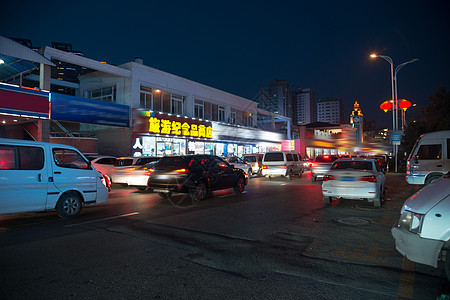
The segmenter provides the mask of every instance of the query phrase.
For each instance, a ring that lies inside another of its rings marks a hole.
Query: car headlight
[[[416,233],[420,233],[421,231],[422,223],[424,216],[423,214],[420,214],[408,211],[406,211],[401,214],[398,224],[398,226],[403,228],[411,232]]]

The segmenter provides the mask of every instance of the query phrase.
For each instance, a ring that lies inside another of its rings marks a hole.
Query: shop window
[[[96,100],[104,101],[109,102],[116,102],[116,87],[114,84],[113,86],[105,87],[100,88],[87,91],[88,97],[88,98]]]
[[[141,85],[140,88],[140,107],[143,108],[152,109],[152,88],[146,87]]]
[[[183,115],[183,107],[184,97],[180,95],[174,94],[172,94],[172,113],[175,114]]]
[[[230,112],[229,123],[232,124],[236,124],[236,109],[232,108],[231,107]]]
[[[197,118],[203,119],[204,117],[204,101],[200,100],[195,100],[194,107],[194,117]]]
[[[218,109],[218,121],[224,122],[225,120],[225,107],[221,106],[219,106]]]

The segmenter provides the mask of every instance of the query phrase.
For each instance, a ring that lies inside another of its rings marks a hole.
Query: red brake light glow
[[[326,175],[323,177],[323,181],[335,180],[335,177],[332,175]]]
[[[375,182],[376,182],[376,177],[372,175],[368,176],[364,176],[359,179],[360,181]]]
[[[328,155],[324,155],[324,158],[327,159],[331,156]]]
[[[149,175],[155,170],[150,168],[145,171],[147,172],[144,172],[144,175]]]
[[[262,164],[261,169],[267,169],[268,167],[264,165],[263,166]]]
[[[173,171],[180,174],[185,174],[189,171],[187,169],[183,168],[184,169],[179,169]]]

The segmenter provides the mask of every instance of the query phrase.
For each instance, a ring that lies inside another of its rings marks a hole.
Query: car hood
[[[450,195],[450,178],[443,177],[424,187],[417,192],[406,200],[402,208],[402,213],[406,210],[422,214],[426,213],[437,204]]]

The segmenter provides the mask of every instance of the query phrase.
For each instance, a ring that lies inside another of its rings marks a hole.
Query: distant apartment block
[[[343,103],[341,98],[326,98],[318,100],[320,101],[317,104],[317,122],[323,122],[333,124],[340,124],[344,123],[343,107]]]
[[[317,120],[317,107],[315,91],[309,88],[297,88],[293,93],[293,125],[303,125],[316,122]]]
[[[268,87],[262,88],[260,89],[258,98],[259,106],[261,109],[288,117],[293,118],[292,94],[291,90],[290,85],[287,81],[283,80],[273,80],[269,82]]]

